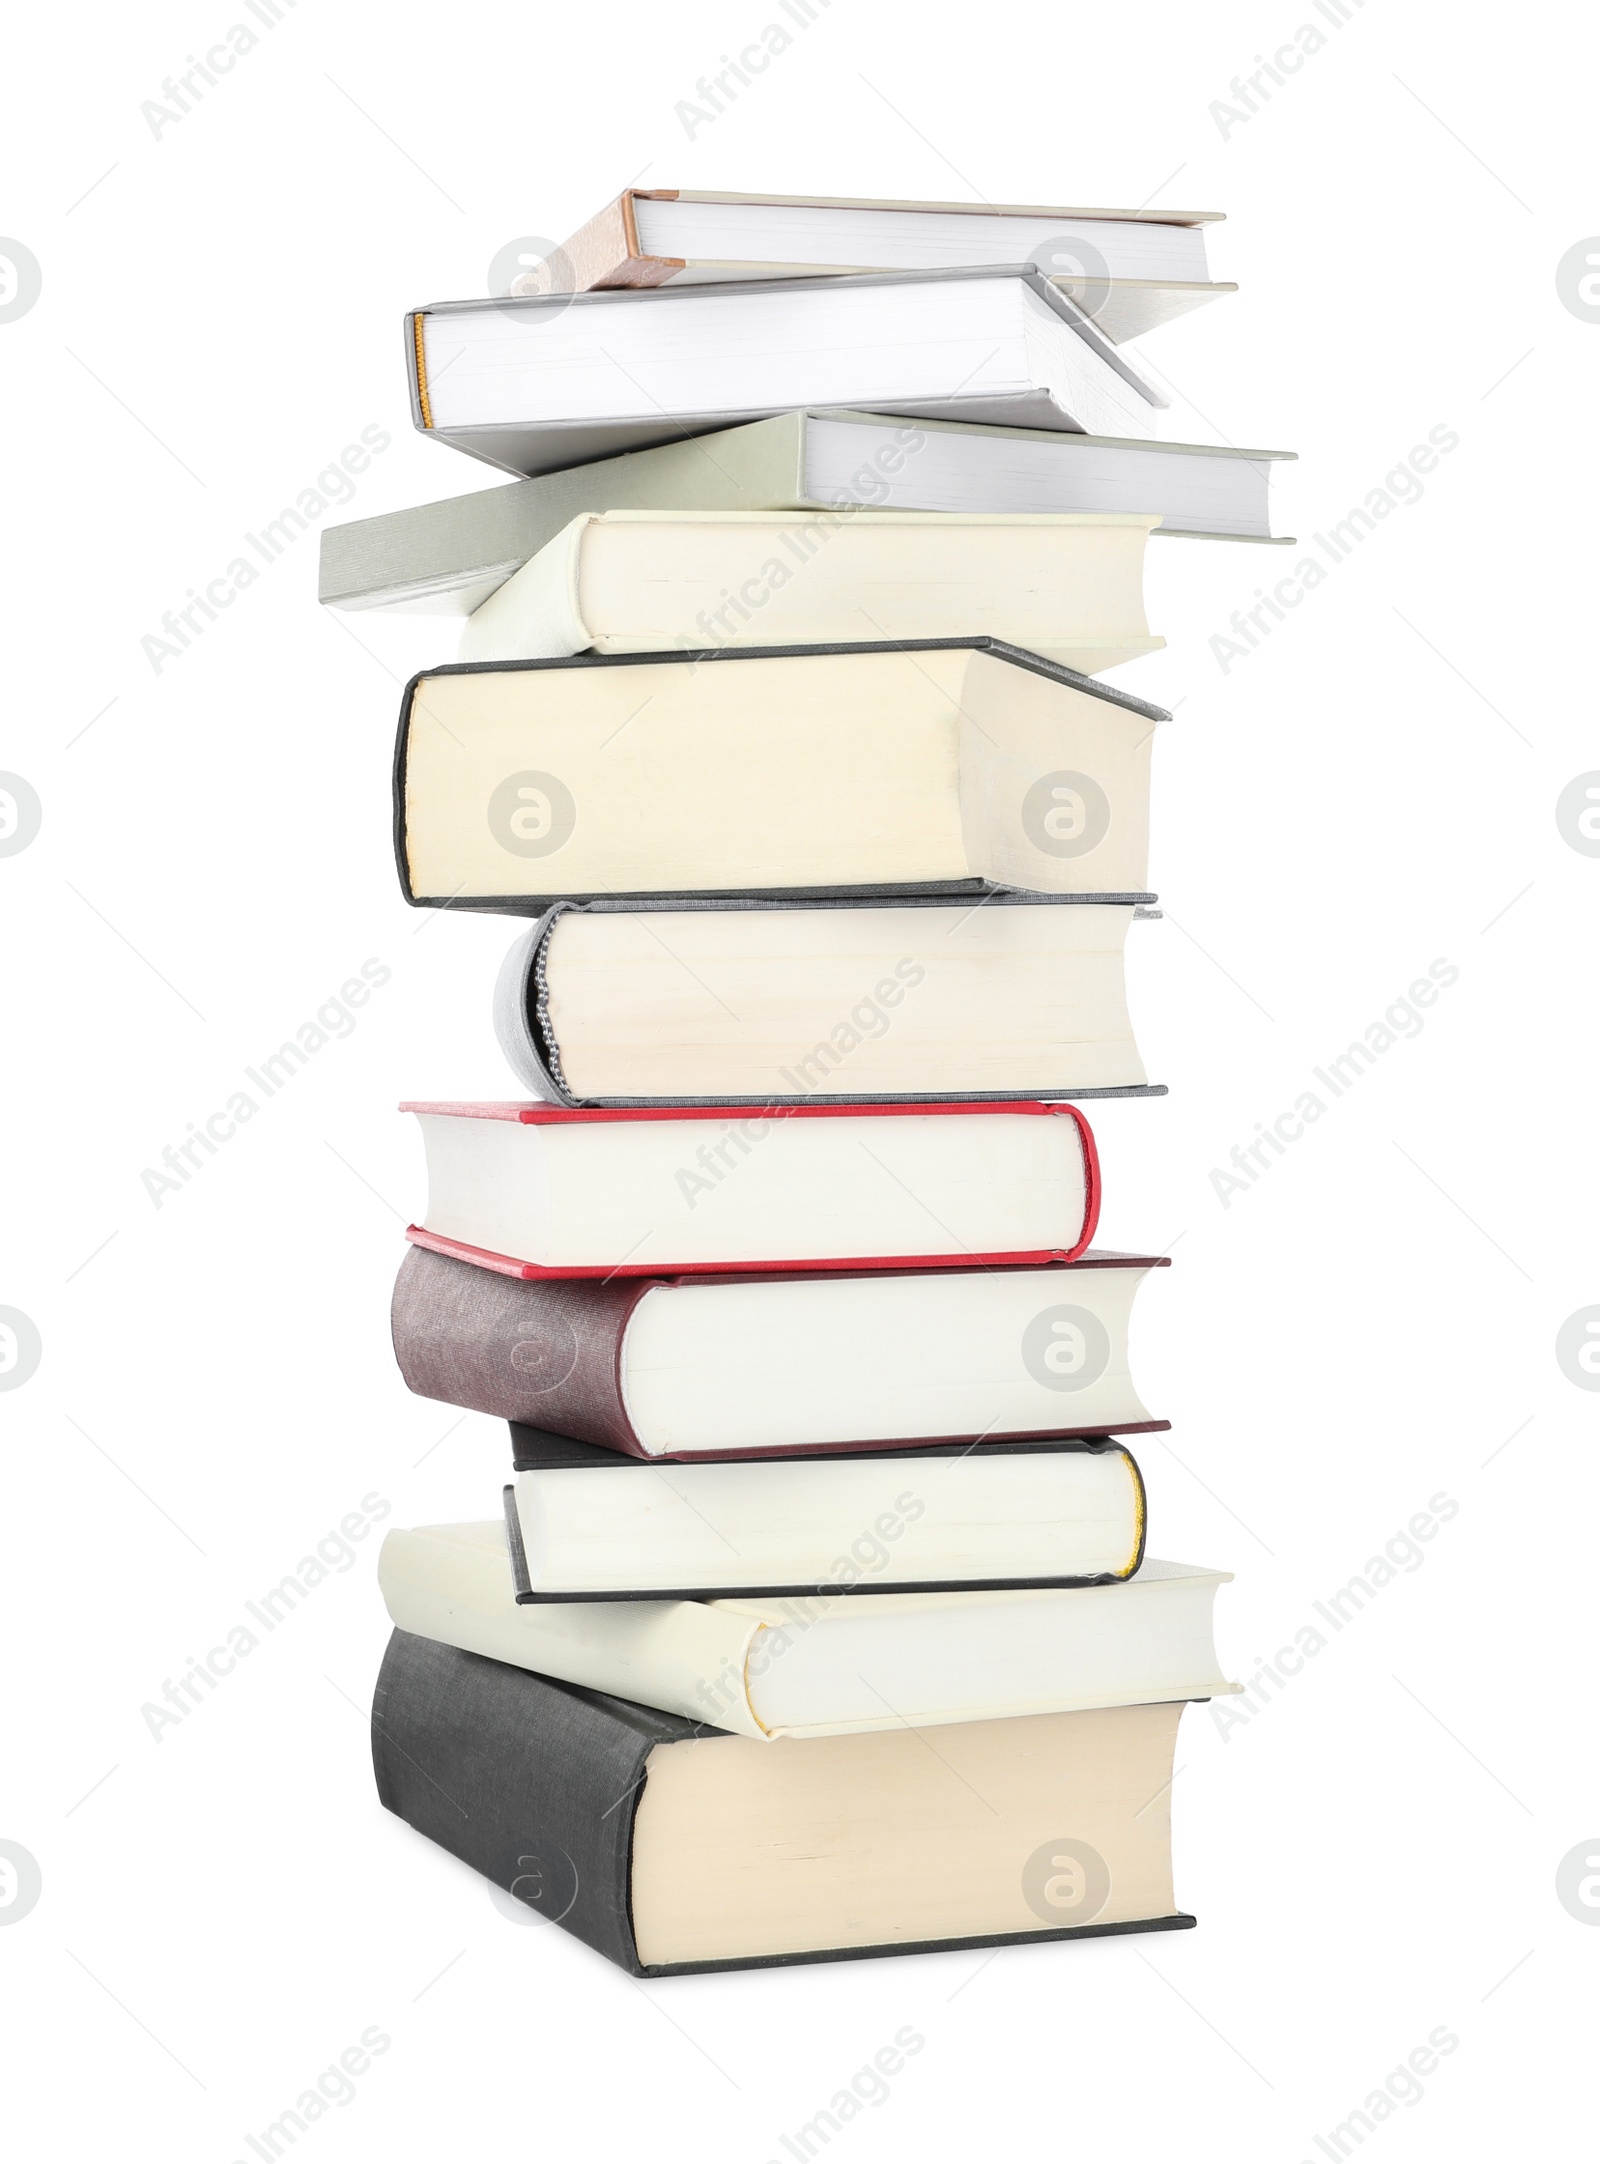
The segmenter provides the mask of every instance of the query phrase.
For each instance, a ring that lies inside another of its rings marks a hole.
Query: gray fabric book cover
[[[735,1106],[798,1104],[813,1101],[814,1093],[766,1093],[759,1098],[709,1095],[576,1097],[567,1086],[545,999],[544,969],[551,934],[564,914],[637,914],[683,912],[910,907],[939,907],[946,897],[920,896],[842,900],[771,901],[740,897],[678,897],[625,902],[606,898],[579,903],[559,901],[546,911],[513,944],[499,969],[492,997],[492,1021],[499,1046],[518,1081],[540,1100],[567,1107],[594,1105],[642,1108],[706,1104]],[[1126,1084],[1112,1087],[996,1088],[962,1092],[945,1089],[852,1096],[851,1101],[904,1103],[978,1101],[1065,1101],[1167,1094],[1165,1084]],[[985,907],[1073,907],[1090,903],[1140,906],[1155,902],[1154,893],[1045,897],[1007,891],[994,894]]]
[[[651,1977],[1191,1928],[1196,1919],[1185,1912],[1143,1920],[732,1959],[648,1965],[640,1961],[633,1931],[631,1896],[634,1824],[654,1749],[725,1732],[396,1630],[391,1637],[376,1686],[372,1720],[373,1761],[380,1802],[418,1831],[634,1976]],[[807,1750],[805,1743],[758,1748]]]
[[[920,441],[956,437],[984,463],[984,478],[973,483],[969,514],[1154,509],[1164,513],[1157,534],[1237,540],[1171,501],[1171,461],[1202,463],[1246,460],[1262,470],[1293,453],[1020,430],[821,408],[778,416],[323,529],[320,542],[319,601],[344,610],[395,609],[464,617],[581,514],[620,510],[819,513],[871,518],[876,510],[947,510],[945,496],[917,486],[918,461],[899,456],[893,477],[876,465],[854,466],[844,500],[818,496],[807,482],[816,424],[861,430],[863,458],[885,431]],[[1022,504],[1010,465],[1029,445],[1041,445],[1057,478],[1038,478]],[[1109,458],[1126,477],[1113,490],[1097,475]],[[1074,453],[1095,464],[1096,482],[1076,478]],[[1007,462],[998,471],[985,447]]]
[[[398,1630],[392,1635],[376,1685],[372,1717],[372,1752],[379,1798],[383,1805],[434,1841],[633,1974],[642,1974],[632,1934],[629,1894],[633,1818],[648,1756],[657,1744],[722,1732],[658,1711],[561,1683]]]
[[[343,609],[435,606],[440,613],[465,616],[580,514],[613,510],[765,511],[808,508],[804,492],[806,414],[795,412],[721,433],[713,447],[702,448],[698,441],[670,444],[326,529],[320,538],[319,601]]]

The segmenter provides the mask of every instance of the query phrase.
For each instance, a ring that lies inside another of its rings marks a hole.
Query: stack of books
[[[462,657],[406,687],[395,764],[395,851],[409,902],[526,918],[492,995],[498,1041],[529,1102],[417,1104],[430,1196],[394,1289],[394,1350],[411,1390],[509,1422],[513,1472],[500,1519],[391,1532],[379,1568],[394,1633],[375,1692],[372,1749],[385,1806],[637,1976],[1191,1925],[1173,1896],[1169,1796],[1182,1705],[1225,1691],[1210,1614],[1223,1572],[1145,1558],[1146,1491],[1126,1438],[1156,1429],[1128,1369],[1133,1296],[1162,1256],[1095,1249],[1101,1183],[1084,1099],[1153,1095],[1129,1025],[1122,952],[1134,922],[1154,915],[1146,862],[1151,742],[1164,714],[1095,675],[1152,649],[1140,578],[1150,532],[1266,539],[1267,454],[1158,441],[1160,399],[1121,342],[1210,295],[1199,217],[626,193],[552,259],[530,293],[417,310],[405,327],[417,426],[520,477],[496,489],[327,532],[321,594],[330,605],[463,614]]]

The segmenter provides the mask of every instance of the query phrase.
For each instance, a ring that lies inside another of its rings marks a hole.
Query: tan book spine
[[[684,260],[647,256],[640,247],[634,208],[634,190],[626,190],[571,236],[551,259],[552,290],[577,292],[623,288],[649,288],[664,284],[685,267]],[[671,191],[649,191],[654,198],[670,199]]]

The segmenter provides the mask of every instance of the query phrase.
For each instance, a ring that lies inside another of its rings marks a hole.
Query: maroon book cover
[[[415,1244],[399,1270],[392,1306],[393,1342],[401,1374],[416,1394],[640,1458],[753,1458],[975,1442],[975,1434],[925,1434],[710,1452],[650,1452],[643,1447],[626,1410],[622,1355],[629,1320],[638,1303],[657,1285],[688,1281],[668,1275],[524,1279],[495,1272]],[[1035,1429],[986,1429],[983,1441],[1018,1440],[1030,1435],[1070,1437],[1165,1430],[1170,1422],[1140,1419],[1071,1427],[1069,1399],[1063,1398],[1058,1417]],[[1089,1270],[1164,1267],[1170,1258],[1101,1252],[1047,1266],[1065,1280]],[[879,1277],[885,1272],[847,1271],[726,1274],[694,1277],[697,1286]],[[968,1273],[904,1271],[891,1274],[952,1276]]]

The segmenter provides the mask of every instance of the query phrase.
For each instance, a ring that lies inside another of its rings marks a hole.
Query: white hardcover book
[[[1058,285],[1116,342],[1132,339],[1236,287],[1210,278],[1203,230],[1219,213],[915,200],[854,199],[629,187],[545,259],[531,264],[510,283],[513,294],[841,275],[856,272],[1031,263]]]
[[[538,916],[544,900],[786,896],[828,899],[900,893],[981,895],[988,884],[1053,896],[1147,898],[1149,766],[1161,709],[1050,660],[979,636],[929,641],[611,655],[445,666],[416,677],[405,692],[396,768],[397,859],[408,901]]]
[[[961,1102],[900,1107],[806,1104],[739,1114],[682,1110],[614,1111],[499,1104],[414,1104],[427,1153],[429,1198],[425,1224],[409,1228],[413,1241],[515,1277],[640,1275],[658,1272],[843,1268],[901,1262],[919,1268],[1075,1259],[1090,1244],[1099,1208],[1098,1166],[1088,1122],[1072,1104]]]
[[[807,530],[822,515],[927,512],[1007,518],[1090,514],[1158,518],[1157,535],[1271,541],[1267,502],[1271,469],[1291,453],[889,418],[845,411],[793,412],[440,501],[323,529],[318,596],[327,606],[468,616],[578,516],[635,510],[669,513],[791,513]]]
[[[1150,1560],[1126,1583],[1060,1590],[891,1594],[865,1601],[844,1590],[796,1598],[518,1604],[502,1524],[479,1523],[391,1531],[380,1554],[379,1580],[391,1619],[400,1630],[743,1734],[765,1738],[841,1735],[1024,1715],[1212,1697],[1238,1691],[1219,1666],[1212,1630],[1213,1598],[1230,1573]]]
[[[619,511],[581,514],[471,614],[462,632],[460,661],[487,662],[572,655],[931,638],[971,633],[994,637],[1092,675],[1164,645],[1149,633],[1142,597],[1143,546],[1157,515],[1001,516],[865,512],[847,508],[810,514]]]
[[[863,408],[885,414],[1138,438],[1154,437],[1167,396],[1140,374],[1065,293],[1026,264],[1009,267],[457,302],[417,310],[409,317],[414,419],[423,431],[507,470],[532,475],[798,408],[828,406]]]
[[[948,1446],[943,1451],[811,1456],[663,1465],[552,1438],[505,1490],[507,1530],[519,1603],[577,1600],[807,1595],[847,1586],[860,1597],[979,1588],[1069,1586],[1128,1579],[1142,1556],[1146,1512],[1142,1478],[1128,1450],[1109,1443]]]
[[[646,909],[558,905],[520,937],[503,964],[493,1000],[497,1035],[519,1082],[550,1102],[566,1105],[773,1104],[825,1097],[861,1102],[1078,1098],[1143,1091],[1149,1084],[1131,1029],[1124,974],[1124,942],[1138,906],[1003,895],[977,910],[969,903],[687,906]],[[1082,802],[1063,783],[1058,814]]]

